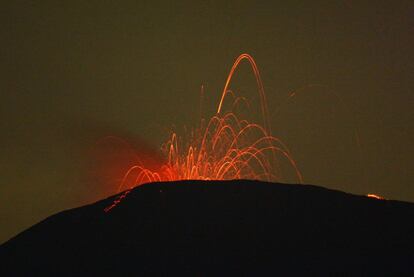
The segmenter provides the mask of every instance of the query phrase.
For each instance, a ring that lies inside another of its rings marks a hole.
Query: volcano
[[[337,273],[394,274],[414,273],[414,203],[375,199],[310,185],[293,185],[243,180],[229,181],[185,181],[150,183],[134,188],[114,207],[107,212],[103,211],[118,199],[122,194],[85,206],[61,212],[45,219],[0,246],[1,276],[25,275],[30,276],[51,275],[59,276],[136,275],[144,274],[159,275],[184,274],[201,275],[282,273],[289,274],[333,274]]]

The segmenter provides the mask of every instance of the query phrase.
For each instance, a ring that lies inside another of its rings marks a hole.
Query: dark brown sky
[[[43,1],[29,4],[22,1],[11,1],[0,8],[0,91],[1,95],[0,108],[0,242],[53,213],[96,200],[100,185],[83,176],[88,164],[87,151],[100,136],[112,134],[138,138],[156,148],[166,139],[171,126],[194,125],[199,111],[199,93],[202,83],[206,89],[205,111],[214,111],[231,64],[240,53],[247,52],[254,56],[261,71],[271,113],[272,130],[288,145],[307,182],[358,194],[376,193],[388,198],[414,201],[413,145],[414,61],[414,1],[364,1],[327,1],[318,3],[314,1],[238,1],[209,2],[147,1],[78,1]],[[242,66],[235,79],[234,88],[250,99],[257,96],[248,66]],[[283,102],[287,94],[302,88],[292,102]],[[359,133],[360,147],[355,142],[355,131]]]

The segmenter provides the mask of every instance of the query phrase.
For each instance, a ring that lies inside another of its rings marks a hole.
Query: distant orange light
[[[386,200],[384,198],[375,194],[367,194],[367,197],[374,198],[380,200]]]

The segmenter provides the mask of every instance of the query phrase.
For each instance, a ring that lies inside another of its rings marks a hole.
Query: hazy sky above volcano
[[[0,242],[53,213],[95,200],[99,195],[99,183],[83,177],[88,164],[87,151],[100,137],[111,134],[143,141],[156,149],[167,137],[172,125],[193,127],[199,117],[200,87],[205,86],[204,112],[211,115],[215,108],[230,67],[240,53],[248,52],[255,58],[261,72],[270,108],[272,129],[288,146],[302,171],[305,182],[359,194],[376,193],[387,198],[414,201],[413,140],[413,93],[414,3],[410,1],[364,1],[327,1],[320,3],[313,1],[216,1],[185,2],[175,1],[44,1],[29,4],[22,1],[10,1],[0,9],[1,50],[0,55],[0,121],[2,133],[0,137]],[[236,75],[233,88],[254,102],[257,96],[250,68],[243,64]],[[285,98],[294,90],[297,96],[287,103]]]

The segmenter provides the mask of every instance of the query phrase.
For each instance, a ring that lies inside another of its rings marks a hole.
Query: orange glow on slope
[[[384,198],[375,194],[368,194],[365,196],[372,198],[380,200],[386,200]]]
[[[96,200],[112,195],[118,191],[118,186],[128,169],[137,164],[145,164],[146,168],[153,170],[157,170],[165,163],[164,159],[158,149],[152,147],[143,141],[140,137],[134,136],[125,132],[120,134],[120,130],[105,130],[105,134],[110,132],[117,134],[103,137],[97,141],[88,151],[89,156],[93,159],[88,168],[86,179],[92,190]],[[99,187],[94,185],[99,183]]]
[[[144,163],[138,163],[132,166],[127,170],[118,186],[118,191],[128,190],[110,206],[104,210],[108,211],[117,205],[121,199],[125,197],[129,190],[145,183],[161,181],[190,180],[216,180],[249,179],[268,181],[280,181],[280,158],[284,159],[293,169],[299,183],[302,183],[302,176],[288,150],[281,140],[271,134],[266,97],[258,68],[253,58],[247,54],[242,54],[235,61],[227,78],[216,113],[205,126],[200,127],[194,131],[192,137],[185,143],[176,133],[172,133],[170,138],[162,147],[162,151],[166,159],[165,163],[155,170],[149,169]],[[236,97],[229,87],[232,78],[239,64],[244,60],[248,61],[254,73],[260,98],[260,106],[262,114],[263,126],[240,117],[235,111],[224,111],[224,103],[228,94],[234,96],[233,107],[240,102],[246,101],[245,97]]]

